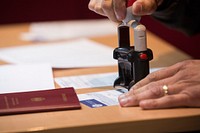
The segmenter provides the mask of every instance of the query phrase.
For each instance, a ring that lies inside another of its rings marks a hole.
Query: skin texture
[[[150,74],[144,79],[139,82],[132,87],[129,92],[126,93],[119,96],[119,102],[122,107],[139,106],[143,109],[159,109],[163,108],[184,107],[200,107],[200,60],[186,60],[188,61],[183,61],[176,64],[167,68],[160,70]],[[88,5],[89,9],[97,13],[108,17],[111,21],[118,22],[122,21],[125,17],[126,13],[126,4],[127,6],[126,0],[90,0]],[[132,13],[139,16],[146,15],[151,15],[157,8],[162,2],[162,0],[136,0],[132,5]],[[167,94],[165,92],[163,88],[164,84],[168,87]]]
[[[181,107],[185,106],[190,107],[200,107],[200,61],[198,60],[188,60],[176,64],[167,68],[154,72],[150,74],[144,79],[139,82],[132,87],[129,92],[126,93],[119,96],[119,100],[121,107],[138,106],[138,105],[143,109],[153,109],[164,108]],[[166,96],[163,89],[163,85],[167,85],[168,87],[168,93]]]
[[[116,22],[120,22],[121,21],[125,18],[126,12],[126,7],[127,3],[126,1],[128,0],[90,0],[89,5],[88,3],[88,8],[93,11],[101,15],[106,16],[112,21]],[[140,16],[145,15],[149,15],[153,13],[156,10],[157,6],[161,4],[162,0],[136,0],[132,5],[132,12],[134,15],[138,15]]]

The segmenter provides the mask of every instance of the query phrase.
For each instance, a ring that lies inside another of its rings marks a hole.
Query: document
[[[42,90],[51,89],[55,88],[54,83],[52,69],[50,65],[48,64],[25,64],[21,65],[1,65],[0,68],[0,94],[5,93],[20,92],[31,91]]]
[[[71,76],[61,77],[55,78],[56,83],[61,87],[64,88],[64,87],[68,87],[72,86],[76,89],[90,88],[101,87],[109,86],[113,86],[114,81],[115,81],[118,76],[118,73],[116,72],[113,72],[111,73],[92,74],[84,75],[75,76]],[[156,71],[162,68],[153,68],[149,70],[151,71],[150,72]]]
[[[123,94],[123,93],[127,92],[127,89],[118,89],[116,90],[112,90],[96,92],[84,94],[80,94],[78,95],[79,101],[83,104],[84,104],[89,107],[94,108],[102,107],[107,106],[111,106],[120,104],[118,103],[118,99],[119,95]]]
[[[113,59],[113,48],[84,38],[80,39],[62,42],[46,43],[39,43],[26,46],[22,46],[7,48],[1,48],[0,51],[0,59],[1,59],[7,62],[16,64],[31,63],[49,63],[54,68],[71,68],[90,67],[94,67],[107,66],[116,65],[117,61]]]
[[[112,22],[107,19],[99,19],[97,20],[90,20],[62,21],[48,22],[32,23],[30,26],[29,32],[25,33],[22,34],[21,37],[22,40],[31,41],[52,41],[61,40],[78,38],[83,37],[106,36],[104,35],[116,34],[117,26],[116,24]]]
[[[69,76],[65,77],[55,78],[56,83],[61,87],[63,88],[67,86],[72,86],[76,89],[91,88],[99,87],[112,86],[114,82],[114,81],[117,77],[118,76],[116,72],[112,73],[108,73],[94,74],[85,75],[75,76]]]

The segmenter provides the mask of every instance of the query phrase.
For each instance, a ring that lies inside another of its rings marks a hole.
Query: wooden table
[[[81,103],[82,109],[80,110],[74,110],[51,112],[37,113],[17,115],[5,116],[0,116],[0,132],[49,132],[53,133],[62,132],[81,132],[102,133],[111,132],[115,133],[122,132],[126,133],[131,132],[137,132],[176,132],[189,131],[200,130],[200,108],[179,108],[173,109],[151,110],[143,110],[139,107],[122,108],[119,106],[113,106],[98,108],[90,108],[82,104]],[[150,62],[151,67],[165,67],[186,59],[190,59],[191,57],[180,51],[165,41],[156,36],[149,32],[147,33],[148,39],[148,47],[152,49],[154,53],[154,60]],[[19,39],[19,35],[23,32],[28,31],[29,24],[18,24],[14,25],[4,25],[0,26],[0,47],[10,47],[14,46],[27,45],[32,42],[24,42]],[[55,77],[60,77],[64,76],[77,75],[97,73],[112,72],[117,72],[117,65],[115,66],[90,68],[53,70]],[[109,36],[90,38],[93,40],[110,46],[114,48],[117,47],[117,35],[111,35]],[[112,87],[104,87],[102,88],[98,88],[75,90],[78,94],[90,92],[95,91],[102,91],[112,89]],[[0,64],[6,64],[6,62],[0,61]],[[57,89],[60,86],[56,85]]]

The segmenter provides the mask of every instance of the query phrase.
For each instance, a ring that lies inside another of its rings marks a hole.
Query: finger
[[[117,19],[119,20],[117,21],[123,21],[121,20],[125,19],[126,13],[126,0],[113,0],[114,11]]]
[[[101,6],[101,2],[103,1],[100,0],[90,0],[89,5],[88,3],[88,8],[96,13],[100,14],[101,15],[105,16],[105,14]]]
[[[184,84],[180,84],[176,82],[173,78],[168,78],[157,82],[153,82],[142,87],[138,89],[133,89],[126,93],[119,96],[119,101],[120,105],[125,107],[130,106],[134,106],[138,105],[140,101],[147,99],[154,99],[162,97],[166,95],[166,94],[171,95],[180,93],[184,88]],[[163,86],[167,84],[170,84],[167,86],[167,90],[164,90]]]
[[[111,0],[102,0],[101,6],[103,11],[105,14],[110,20],[115,22],[119,22],[116,17],[115,13],[114,12],[113,5],[113,1]]]
[[[186,85],[180,82],[179,82],[181,77],[178,75],[174,75],[174,76],[162,79],[163,80],[154,81],[156,82],[151,82],[142,86],[139,86],[141,87],[138,86],[142,84],[136,85],[136,87],[131,88],[129,92],[131,95],[131,93],[138,94],[148,90],[157,89],[155,88],[160,88],[160,90],[163,90],[163,87],[164,85],[167,86],[168,90],[168,94],[170,95],[172,94],[176,94],[182,91],[186,86]]]
[[[162,97],[158,99],[152,99],[144,100],[139,103],[139,106],[143,109],[158,109],[167,108],[180,107],[187,106],[188,98],[189,98],[188,95],[182,94],[177,94],[175,95],[170,95]]]
[[[132,8],[132,10],[133,14],[138,15],[149,15],[153,13],[156,9],[158,5],[157,0],[137,0],[137,1],[133,3]]]
[[[162,69],[151,73],[148,75],[147,76],[147,77],[137,83],[132,87],[131,87],[130,91],[132,89],[136,89],[141,88],[141,87],[146,85],[152,82],[154,82],[164,79],[174,76],[180,69],[180,64],[178,63],[174,65],[167,68]]]
[[[94,11],[94,8],[97,3],[97,1],[95,0],[90,0],[89,5],[88,3],[88,8],[93,11]]]
[[[119,98],[119,102],[121,106],[126,107],[130,106],[134,106],[138,105],[141,100],[150,99],[160,98],[161,97],[165,95],[164,91],[162,87],[163,86],[159,86],[155,83],[151,83],[151,84],[140,89],[136,90],[130,91],[129,92],[125,94],[120,96]],[[138,92],[138,90],[142,90],[141,92]],[[145,92],[144,90],[143,92],[144,89],[142,89],[145,88]]]

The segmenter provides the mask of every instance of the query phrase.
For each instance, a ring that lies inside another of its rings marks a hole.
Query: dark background
[[[98,19],[105,18],[89,10],[88,7],[89,0],[1,0],[0,3],[0,25],[16,23],[33,22],[43,21],[64,20],[90,19]],[[149,30],[167,41],[172,44],[176,47],[190,55],[194,57],[199,59],[200,57],[200,34],[191,37],[186,35],[185,34],[169,28],[154,19],[149,16],[146,16],[142,18],[142,22],[147,28]]]

